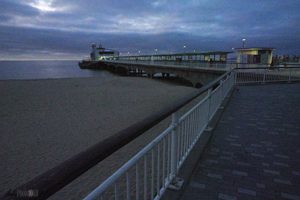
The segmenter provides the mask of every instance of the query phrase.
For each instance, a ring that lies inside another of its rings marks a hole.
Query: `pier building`
[[[227,61],[228,54],[233,52],[227,51],[210,51],[208,52],[195,52],[181,53],[167,54],[147,55],[142,55],[126,56],[122,56],[110,58],[108,59],[111,59],[123,61],[179,61],[177,62],[184,61],[192,61],[205,62],[209,62],[226,63]]]
[[[236,53],[236,61],[237,63],[256,64],[264,64],[271,65],[273,52],[276,49],[269,47],[253,47],[249,48],[234,48],[234,49]]]
[[[96,44],[92,44],[92,52],[90,54],[90,58],[92,61],[105,60],[105,59],[119,56],[119,52],[114,50],[107,49],[103,47],[100,45],[99,44],[98,48]]]

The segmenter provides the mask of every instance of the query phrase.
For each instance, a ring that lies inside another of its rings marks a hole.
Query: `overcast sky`
[[[123,53],[135,54],[140,50],[143,53],[153,53],[156,47],[160,53],[187,51],[229,50],[234,47],[240,47],[242,38],[247,38],[246,46],[276,47],[276,54],[300,54],[300,0],[175,0],[171,1],[165,0],[0,0],[0,59],[45,58],[76,58],[80,59],[84,56],[89,54],[90,43],[100,43],[106,47],[116,49]],[[183,45],[187,46],[185,51]]]

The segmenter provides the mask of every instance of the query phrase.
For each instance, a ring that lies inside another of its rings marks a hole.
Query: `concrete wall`
[[[268,51],[264,52],[266,53],[261,54],[261,64],[266,64],[270,65],[272,61],[272,52]]]

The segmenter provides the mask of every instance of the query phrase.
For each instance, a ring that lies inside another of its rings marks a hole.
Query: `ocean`
[[[0,80],[12,80],[35,79],[51,79],[64,78],[87,77],[93,77],[104,76],[106,77],[111,76],[115,76],[109,72],[97,70],[80,69],[78,65],[78,61],[0,61]]]

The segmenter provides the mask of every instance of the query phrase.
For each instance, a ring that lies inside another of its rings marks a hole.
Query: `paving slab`
[[[206,148],[186,189],[181,197],[182,200],[201,199],[300,199],[300,88],[300,84],[271,84],[266,85],[238,86],[223,114],[217,126],[209,143]]]

